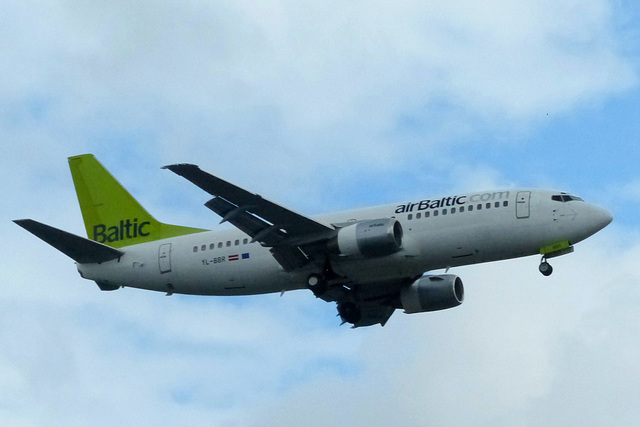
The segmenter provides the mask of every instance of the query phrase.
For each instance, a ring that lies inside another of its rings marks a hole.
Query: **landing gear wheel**
[[[327,291],[327,286],[326,282],[322,276],[318,274],[310,274],[307,279],[307,286],[314,294],[314,295],[318,296],[322,294]]]
[[[539,268],[540,273],[544,275],[545,276],[549,276],[552,274],[553,270],[552,266],[547,262],[544,260],[543,260],[540,265]]]
[[[345,322],[355,324],[361,319],[361,312],[353,302],[345,302],[338,305],[338,312],[341,317]]]

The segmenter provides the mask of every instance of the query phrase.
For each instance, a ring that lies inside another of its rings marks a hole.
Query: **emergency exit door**
[[[160,245],[158,257],[160,273],[162,274],[166,273],[171,272],[171,243]]]

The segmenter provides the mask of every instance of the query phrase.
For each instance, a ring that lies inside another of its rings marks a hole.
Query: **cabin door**
[[[516,205],[516,214],[517,218],[525,219],[523,218],[529,218],[530,214],[530,200],[531,192],[527,191],[517,192]]]

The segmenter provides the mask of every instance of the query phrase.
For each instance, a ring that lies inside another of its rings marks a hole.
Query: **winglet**
[[[44,224],[30,219],[23,219],[19,220],[14,220],[15,223],[25,229],[79,263],[100,263],[116,259],[122,256],[124,252],[105,245]]]

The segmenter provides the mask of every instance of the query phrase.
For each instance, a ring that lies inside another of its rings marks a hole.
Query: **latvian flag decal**
[[[244,253],[240,255],[240,254],[229,255],[228,257],[228,261],[236,261],[240,259],[249,259],[249,253]]]

